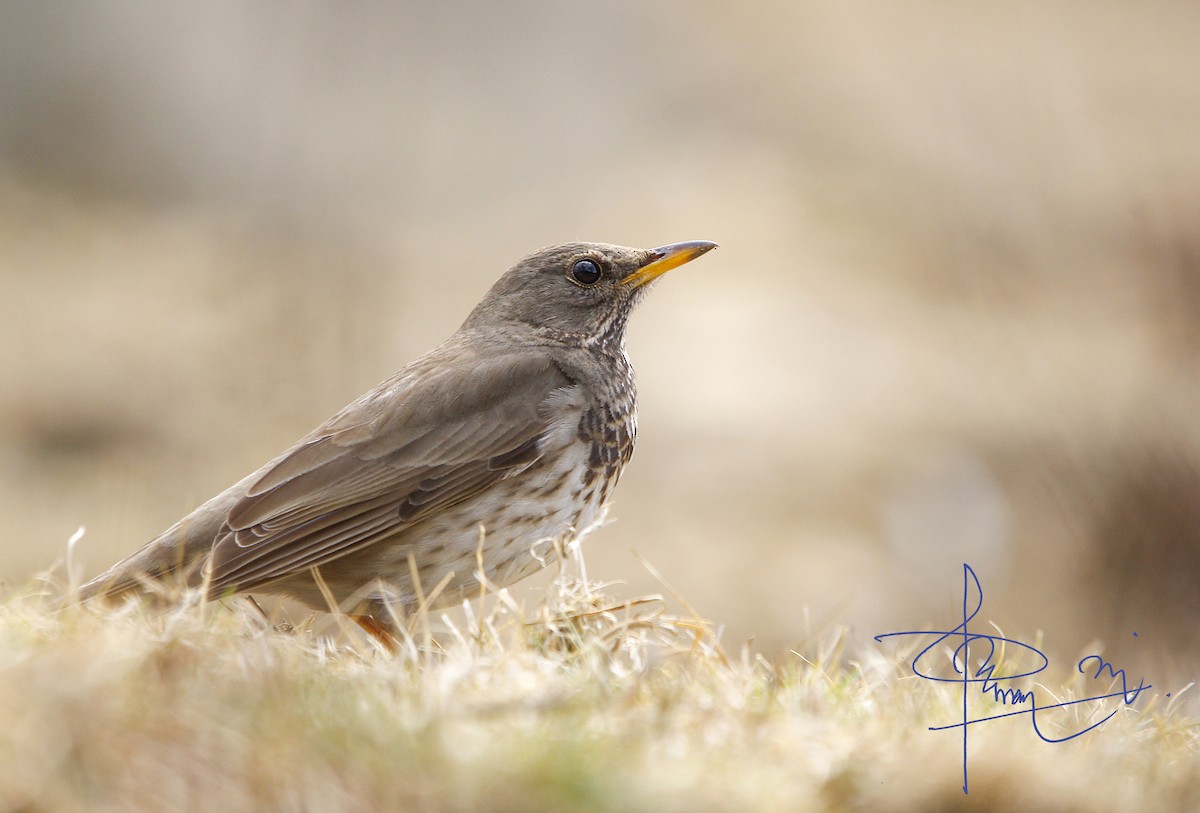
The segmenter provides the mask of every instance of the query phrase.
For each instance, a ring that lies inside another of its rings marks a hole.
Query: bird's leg
[[[243,594],[244,599],[254,608],[265,622],[270,624],[270,616],[264,609],[259,602],[255,599],[253,595],[247,594]]]
[[[358,614],[350,616],[360,627],[383,645],[390,654],[395,654],[400,644],[392,633],[389,625],[381,623],[376,617],[368,614]]]

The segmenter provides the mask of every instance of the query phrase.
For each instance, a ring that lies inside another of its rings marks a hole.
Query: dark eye
[[[600,280],[602,273],[600,266],[595,260],[585,258],[576,261],[573,266],[571,272],[572,279],[581,285],[590,286],[595,284]]]

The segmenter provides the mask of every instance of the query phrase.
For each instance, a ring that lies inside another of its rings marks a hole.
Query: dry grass
[[[926,728],[954,718],[960,696],[954,688],[906,678],[908,652],[844,653],[838,635],[774,664],[745,651],[733,658],[722,650],[709,625],[671,612],[658,596],[619,602],[578,577],[582,563],[572,561],[534,612],[516,606],[503,592],[444,616],[416,618],[395,656],[355,631],[268,624],[249,603],[202,604],[186,599],[175,609],[158,613],[132,603],[108,610],[63,603],[70,591],[48,577],[7,595],[0,606],[0,810],[740,810],[1074,809],[1091,811],[1195,809],[1200,802],[1200,730],[1162,698],[1147,699],[1087,737],[1054,747],[1037,741],[1027,724],[1009,721],[971,731],[971,796],[959,791],[960,752],[956,735]],[[1052,685],[1055,697],[1086,696],[1077,676]]]

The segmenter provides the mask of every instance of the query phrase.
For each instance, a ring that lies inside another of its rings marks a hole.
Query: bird
[[[351,403],[271,461],[192,511],[151,541],[78,589],[79,600],[161,593],[164,584],[201,589],[207,601],[254,592],[285,595],[314,609],[343,611],[386,645],[398,622],[420,606],[448,606],[472,596],[484,584],[503,588],[553,562],[557,543],[573,540],[600,521],[638,436],[636,383],[625,342],[628,317],[661,275],[712,250],[716,243],[692,240],[646,250],[601,243],[575,242],[548,246],[520,260],[499,278],[454,334]]]

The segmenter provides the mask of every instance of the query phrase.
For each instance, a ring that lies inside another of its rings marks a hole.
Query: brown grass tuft
[[[0,810],[530,810],[783,811],[951,809],[1108,810],[1194,810],[1200,803],[1200,730],[1161,697],[1119,714],[1101,730],[1064,745],[1037,742],[1026,723],[1008,721],[971,731],[971,796],[962,797],[957,735],[926,728],[955,718],[957,689],[908,678],[907,652],[880,649],[848,656],[838,635],[773,663],[747,650],[729,658],[706,621],[673,613],[659,595],[621,601],[579,577],[580,562],[572,560],[539,606],[526,611],[501,590],[454,612],[414,618],[394,656],[351,628],[315,633],[309,624],[273,625],[248,601],[204,604],[187,595],[172,609],[158,612],[132,602],[111,609],[73,605],[67,589],[45,578],[4,596],[0,611]],[[1054,683],[1056,697],[1085,696],[1079,676]]]

